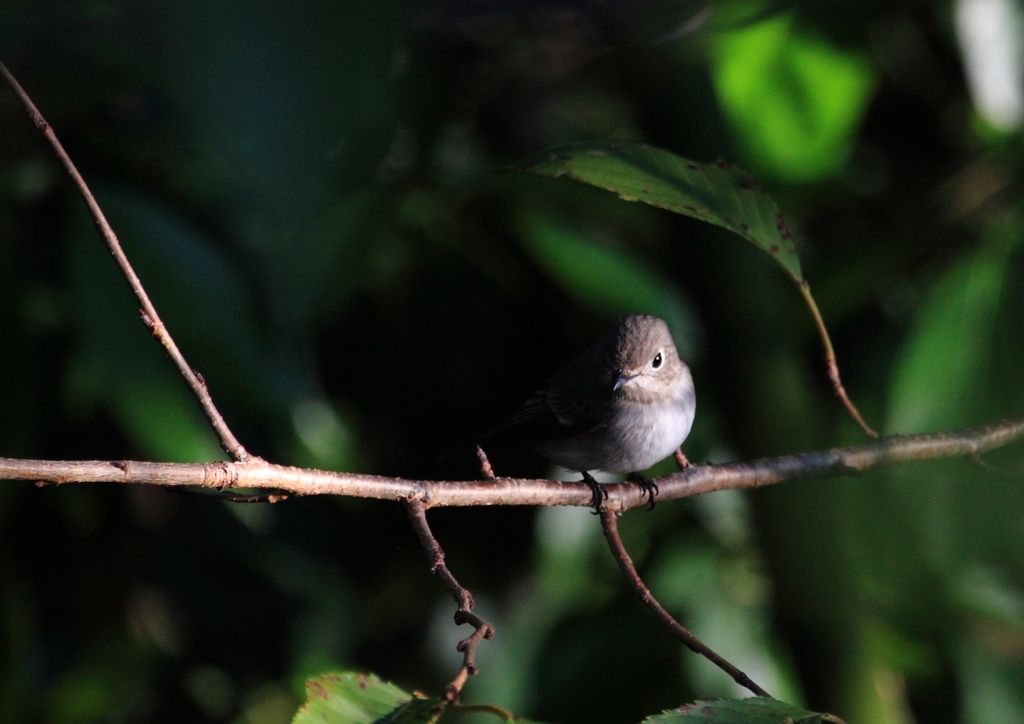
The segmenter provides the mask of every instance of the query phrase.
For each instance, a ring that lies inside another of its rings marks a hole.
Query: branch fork
[[[23,105],[34,124],[40,130],[71,177],[93,216],[100,234],[141,306],[141,315],[144,323],[161,343],[196,397],[205,415],[218,436],[222,447],[234,460],[241,462],[248,460],[250,456],[231,431],[213,402],[206,387],[186,361],[161,319],[121,246],[117,237],[83,178],[61,144],[53,130],[30,98],[4,64],[0,62],[0,73]]]

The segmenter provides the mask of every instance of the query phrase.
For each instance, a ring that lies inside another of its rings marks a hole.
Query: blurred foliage
[[[438,460],[438,452],[510,417],[523,399],[626,310],[664,314],[694,372],[700,406],[686,453],[698,463],[781,454],[862,440],[829,389],[814,325],[786,274],[729,232],[566,180],[495,171],[551,146],[630,137],[704,163],[724,158],[754,172],[784,212],[835,344],[846,387],[870,424],[895,433],[978,424],[1024,410],[1024,274],[1021,134],[1011,115],[994,117],[970,78],[1003,78],[1001,109],[1020,101],[1019,68],[979,76],[975,63],[1022,57],[964,31],[977,0],[606,3],[588,0],[349,2],[13,0],[0,4],[0,56],[33,97],[93,186],[169,327],[247,448],[274,461],[420,478],[474,478],[475,459]],[[182,721],[289,722],[308,676],[343,668],[375,672],[407,689],[436,693],[458,668],[452,601],[434,579],[399,506],[372,501],[315,499],[245,507],[138,487],[0,485],[0,722]],[[972,461],[925,463],[850,479],[796,482],[747,494],[725,492],[624,516],[621,533],[645,576],[670,611],[779,698],[855,722],[1024,722],[1024,457],[1018,446]],[[186,390],[150,337],[72,188],[12,95],[0,93],[0,456],[28,458],[206,460],[222,455]],[[627,591],[588,510],[431,510],[431,522],[454,571],[499,633],[478,649],[481,673],[467,684],[466,701],[493,703],[542,722],[632,722],[691,700],[743,694],[670,638]],[[530,450],[491,451],[499,474],[554,475]],[[991,37],[1012,43],[1022,35],[1009,25]]]
[[[864,52],[848,52],[797,28],[793,14],[781,14],[716,36],[712,70],[717,96],[738,140],[759,169],[777,179],[797,183],[830,178],[846,164],[874,85],[871,65]]]

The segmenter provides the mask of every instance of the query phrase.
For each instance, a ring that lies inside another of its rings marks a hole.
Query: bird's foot
[[[596,514],[600,511],[600,506],[608,496],[607,492],[589,472],[585,471],[581,471],[583,478],[582,482],[586,483],[591,490],[592,494],[591,506]]]
[[[630,473],[626,478],[631,482],[636,483],[647,496],[649,505],[649,510],[653,510],[655,506],[655,496],[659,493],[659,489],[656,483],[651,479],[636,473]]]

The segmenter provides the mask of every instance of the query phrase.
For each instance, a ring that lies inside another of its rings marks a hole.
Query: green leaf
[[[627,140],[613,140],[583,143],[558,148],[532,155],[514,164],[510,168],[552,177],[564,176],[615,192],[624,200],[639,201],[726,228],[742,236],[773,258],[798,283],[802,281],[800,264],[792,238],[779,209],[761,185],[747,173],[723,160],[710,165],[694,162],[664,150]]]
[[[399,688],[372,675],[348,672],[322,675],[308,680],[306,684],[306,702],[297,713],[292,724],[432,724],[438,719],[445,707],[444,702],[407,693]]]
[[[707,724],[803,724],[835,723],[843,721],[831,715],[815,713],[766,697],[755,697],[739,700],[726,700],[700,701],[647,718],[644,723],[657,724],[688,724],[692,722],[703,722]]]

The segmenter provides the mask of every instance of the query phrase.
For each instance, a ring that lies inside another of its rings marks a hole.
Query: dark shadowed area
[[[634,138],[701,162],[725,159],[752,172],[785,212],[807,278],[832,333],[846,388],[870,424],[886,434],[961,428],[1024,412],[1023,19],[1013,0],[774,2],[539,0],[505,2],[5,0],[0,6],[0,56],[46,116],[96,194],[171,332],[247,449],[276,463],[439,480],[479,477],[475,456],[441,454],[509,419],[526,398],[627,311],[665,317],[696,382],[697,418],[684,452],[699,464],[799,452],[864,440],[831,392],[814,323],[792,281],[764,254],[732,233],[566,179],[504,170],[520,158],[563,143]],[[222,722],[278,724],[292,720],[306,677],[333,669],[372,672],[407,689],[438,693],[460,665],[453,601],[431,572],[401,506],[329,497],[247,506],[141,487],[3,482],[0,486],[0,722]],[[681,622],[779,699],[867,724],[1024,722],[1024,451],[1018,446],[985,456],[991,470],[965,460],[915,464],[853,478],[794,482],[750,493],[727,491],[625,514],[621,533],[649,587]],[[225,457],[188,390],[151,336],[71,183],[7,87],[0,88],[0,457],[206,461]],[[694,699],[744,695],[727,677],[679,646],[628,590],[588,509],[436,509],[428,515],[452,570],[498,633],[478,649],[480,673],[466,685],[464,701],[495,704],[539,722],[626,724]],[[527,448],[489,450],[499,475],[558,475]]]

